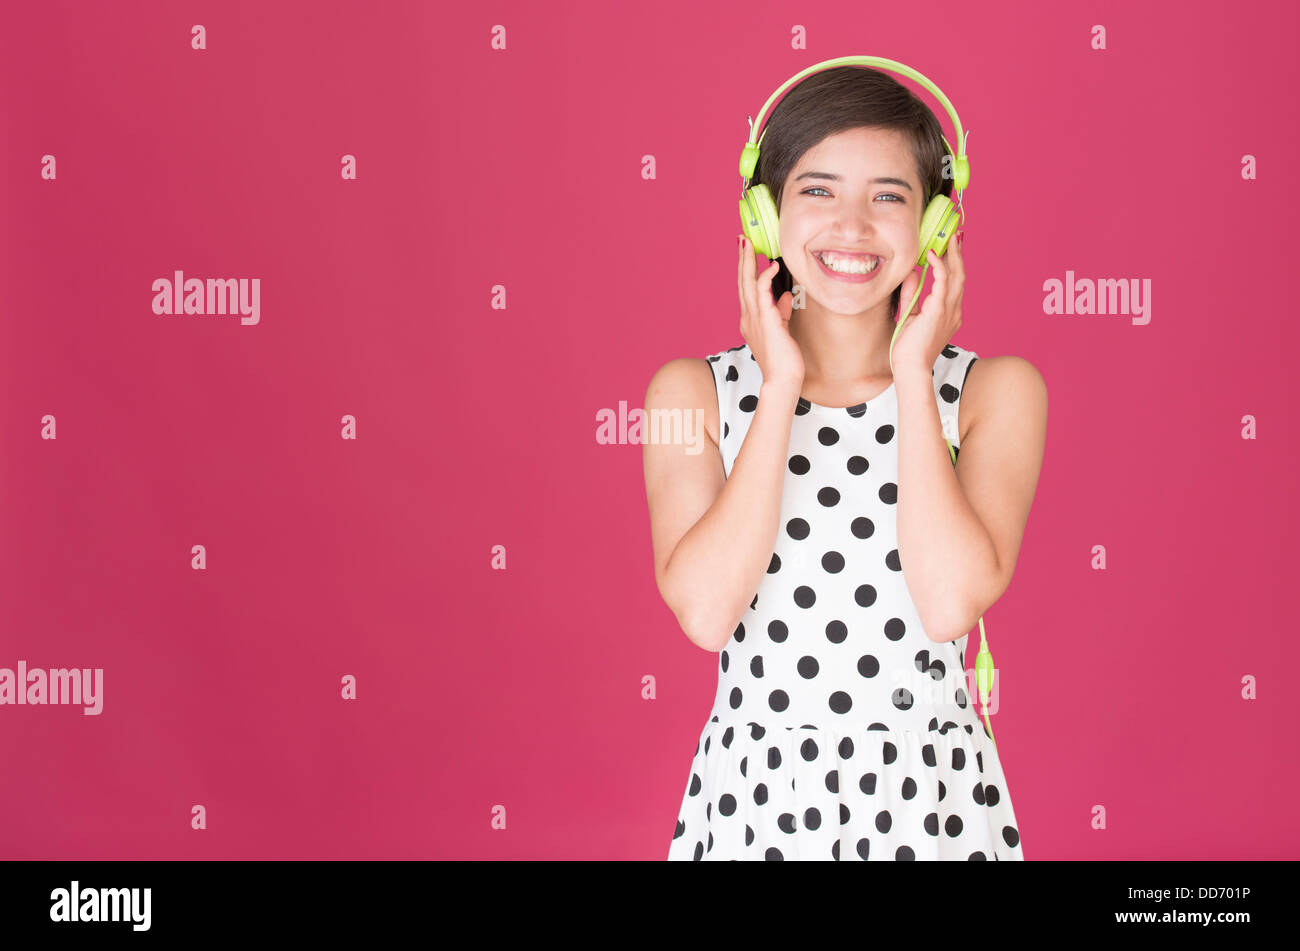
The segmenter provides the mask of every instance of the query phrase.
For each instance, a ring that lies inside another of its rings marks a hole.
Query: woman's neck
[[[833,314],[819,307],[793,311],[788,325],[791,334],[800,347],[805,365],[805,384],[824,389],[841,389],[892,381],[889,350],[896,326],[889,316],[887,300],[883,307],[861,315]]]

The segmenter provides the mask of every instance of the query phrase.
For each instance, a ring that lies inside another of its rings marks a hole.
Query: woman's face
[[[901,131],[865,127],[848,130],[827,137],[803,154],[785,181],[779,213],[779,239],[783,262],[809,299],[805,304],[843,315],[857,315],[882,306],[887,309],[891,295],[915,265],[918,254],[923,192],[910,146]],[[853,267],[872,266],[867,274],[832,275],[818,260],[819,251],[843,251]]]

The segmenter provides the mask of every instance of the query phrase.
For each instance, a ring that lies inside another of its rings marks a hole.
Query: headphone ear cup
[[[931,200],[924,213],[920,230],[920,243],[917,264],[923,266],[926,262],[926,251],[932,248],[940,258],[945,253],[948,243],[959,222],[959,216],[955,207],[947,195],[938,195]]]
[[[759,184],[748,189],[740,201],[739,208],[744,233],[756,250],[771,260],[780,257],[779,236],[779,222],[776,207],[768,187],[764,184]]]

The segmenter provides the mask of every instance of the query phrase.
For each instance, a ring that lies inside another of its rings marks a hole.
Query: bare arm
[[[769,566],[777,537],[786,458],[799,391],[794,385],[763,382],[758,403],[729,478],[725,477],[720,450],[711,436],[705,452],[689,455],[685,445],[645,443],[643,458],[658,589],[690,640],[705,650],[720,652],[730,639]],[[655,372],[644,399],[647,416],[655,409],[700,412],[717,427],[717,397],[711,369],[705,360],[688,358],[671,361]]]
[[[996,357],[975,361],[968,379],[960,412],[974,416],[954,469],[944,443],[930,378],[899,380],[900,428],[899,550],[905,581],[930,639],[944,643],[966,634],[1009,587],[1031,507],[1044,454],[1048,394],[1041,374],[1027,361],[1017,357]]]

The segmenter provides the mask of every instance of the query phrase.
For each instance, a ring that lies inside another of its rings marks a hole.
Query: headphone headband
[[[929,91],[943,106],[951,118],[960,150],[955,153],[945,137],[941,136],[949,152],[954,158],[954,183],[959,193],[968,185],[969,169],[966,159],[966,136],[956,111],[944,93],[924,75],[897,61],[871,56],[846,56],[826,60],[808,67],[787,80],[769,97],[756,120],[750,119],[750,136],[740,159],[740,173],[744,182],[743,187],[748,184],[758,160],[761,141],[767,129],[757,136],[759,127],[764,125],[764,118],[776,99],[792,85],[811,73],[826,68],[843,65],[857,65],[875,67],[900,74],[912,79]]]

